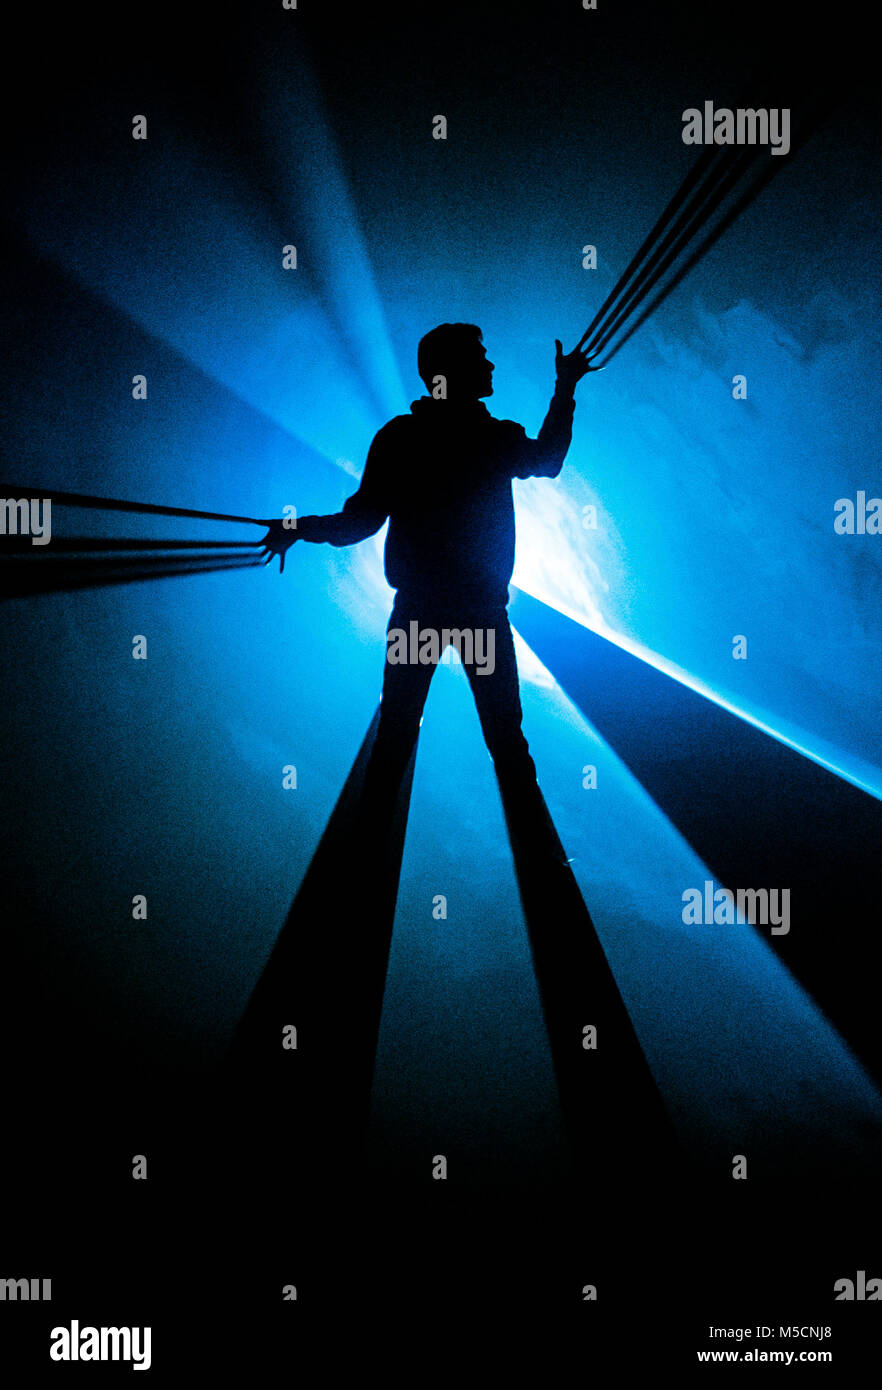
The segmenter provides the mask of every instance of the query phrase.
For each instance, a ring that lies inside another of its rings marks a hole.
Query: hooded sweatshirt
[[[571,440],[574,405],[573,393],[557,388],[536,441],[528,438],[521,424],[492,417],[482,401],[455,402],[424,396],[412,403],[409,415],[396,416],[378,431],[370,447],[361,483],[338,514],[303,517],[297,521],[298,539],[341,546],[353,544],[373,534],[389,519],[385,551],[386,581],[404,597],[424,606],[465,608],[507,605],[515,555],[515,522],[511,481],[535,476],[553,478],[559,474]]]

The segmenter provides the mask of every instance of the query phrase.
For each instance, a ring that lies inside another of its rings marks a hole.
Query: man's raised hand
[[[577,347],[569,353],[564,353],[560,340],[555,340],[556,353],[555,358],[556,375],[558,384],[572,391],[578,382],[587,372],[601,370],[589,365],[589,356],[587,350]]]
[[[284,571],[285,556],[288,549],[298,538],[296,529],[290,525],[285,525],[286,518],[268,522],[268,531],[262,539],[263,549],[261,553],[267,555],[264,564],[270,563],[273,557],[278,555],[280,562],[280,574]]]

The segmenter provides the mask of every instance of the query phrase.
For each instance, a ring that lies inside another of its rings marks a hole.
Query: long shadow
[[[675,1162],[675,1134],[575,878],[568,865],[543,798],[539,797],[560,854],[554,858],[534,854],[532,829],[523,823],[519,808],[500,781],[500,790],[554,1068],[560,1104],[572,1155],[582,1179],[623,1182],[629,1174],[645,1176],[650,1165],[656,1182]]]
[[[271,954],[240,1023],[218,1079],[220,1087],[232,1082],[240,1101],[246,1097],[256,1123],[267,1123],[291,1152],[295,1147],[308,1171],[325,1175],[339,1163],[352,1165],[365,1137],[415,759],[415,749],[400,791],[385,856],[368,853],[359,838],[358,812],[365,770],[380,718],[377,710]]]
[[[878,1027],[877,945],[867,912],[867,885],[875,882],[882,832],[882,803],[698,693],[542,603],[518,591],[512,606],[512,622],[595,728],[613,748],[713,873],[716,888],[790,888],[790,932],[772,936],[768,925],[755,927],[810,993],[878,1080],[882,1080],[882,1051]]]
[[[14,599],[133,583],[166,578],[261,566],[265,563],[255,548],[245,559],[240,553],[163,558],[139,555],[82,557],[70,560],[65,557],[53,558],[45,564],[35,560],[22,560],[6,564],[0,556],[0,599]]]
[[[248,567],[264,563],[261,541],[135,538],[73,537],[56,535],[51,549],[34,548],[29,534],[7,536],[0,550],[0,596],[13,598],[105,586],[221,569]],[[193,518],[263,525],[258,519],[46,489],[24,488],[2,484],[6,497],[44,497],[57,507],[169,517]]]

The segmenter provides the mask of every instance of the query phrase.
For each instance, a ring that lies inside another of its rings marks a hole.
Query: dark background
[[[513,1131],[524,1166],[507,1172],[504,1145],[470,1186],[372,1166],[339,1054],[306,1055],[295,1085],[274,1066],[230,1075],[221,1062],[344,783],[377,700],[376,593],[344,556],[302,583],[293,615],[254,586],[266,575],[222,576],[4,605],[6,900],[2,1033],[5,1084],[3,1276],[53,1277],[53,1308],[3,1306],[0,1362],[22,1362],[22,1385],[52,1375],[130,1375],[129,1368],[49,1366],[48,1327],[68,1321],[153,1326],[155,1378],[234,1359],[301,1371],[310,1334],[322,1334],[325,1375],[355,1353],[374,1366],[395,1365],[407,1326],[423,1328],[423,1363],[462,1346],[471,1321],[491,1354],[574,1332],[589,1373],[605,1351],[625,1374],[634,1357],[659,1371],[692,1364],[710,1323],[833,1326],[834,1365],[861,1366],[875,1309],[832,1303],[835,1278],[881,1275],[876,1174],[863,1166],[879,1132],[858,1133],[849,1159],[824,1148],[837,1114],[776,1145],[774,1113],[756,1179],[742,1184],[649,1123],[620,1167],[610,1134],[641,1132],[640,1084],[623,1070],[616,1103],[596,1122],[596,1163],[559,1173],[536,1134]],[[752,73],[774,107],[827,90],[839,104],[808,165],[755,229],[748,254],[727,256],[701,281],[704,310],[720,317],[746,297],[798,337],[802,365],[836,341],[836,325],[803,316],[843,216],[847,249],[833,252],[844,302],[864,305],[856,343],[875,346],[866,276],[875,230],[864,200],[878,181],[878,125],[867,22],[846,7],[605,4],[595,13],[555,0],[550,4],[423,7],[223,5],[41,10],[19,16],[4,62],[3,120],[8,156],[3,287],[7,335],[5,479],[265,516],[302,497],[301,510],[331,510],[350,488],[329,465],[344,451],[355,457],[395,395],[388,365],[365,368],[358,355],[373,312],[350,321],[330,267],[315,268],[302,314],[321,308],[339,356],[320,335],[297,342],[297,376],[352,368],[352,417],[321,391],[315,419],[298,433],[275,381],[230,392],[222,362],[187,357],[186,341],[212,335],[211,289],[231,262],[202,175],[271,249],[290,239],[292,195],[254,100],[257,89],[298,101],[293,72],[316,76],[390,315],[398,366],[435,303],[426,280],[408,278],[410,243],[429,248],[419,266],[485,286],[480,307],[507,328],[505,260],[552,238],[560,192],[581,177],[629,255],[688,166],[688,151],[660,134],[708,96],[723,105]],[[836,748],[848,788],[878,762],[877,699],[858,697],[877,648],[872,612],[879,563],[863,556],[830,574],[817,689],[793,666],[742,692],[744,707]],[[702,571],[688,612],[631,535],[624,564],[634,591],[619,628],[689,669],[721,598]],[[812,938],[810,993],[875,1075],[867,943]],[[877,800],[860,794],[861,836],[830,841],[830,879],[848,873],[848,924],[876,870],[871,843]],[[547,624],[533,635],[523,633],[576,702],[582,647]],[[819,570],[809,522],[783,551],[808,596],[804,610],[783,610],[780,627],[805,627]],[[348,212],[329,183],[327,201],[303,222],[306,263],[338,225],[345,285]],[[359,996],[336,963],[333,942],[316,948],[322,998],[343,1026]],[[439,173],[424,121],[437,110],[470,135],[469,156]],[[264,779],[290,756],[312,776],[295,822]],[[113,392],[138,368],[159,388],[147,424],[119,412]],[[130,115],[149,111],[151,162],[139,192],[130,181]],[[147,891],[162,944],[117,933],[136,891]],[[355,893],[326,901],[329,933],[380,910]],[[148,626],[157,653],[143,679],[112,655]],[[777,454],[749,458],[751,477],[795,463],[782,408]],[[855,388],[853,448],[864,451],[874,425],[862,377]],[[666,343],[692,343],[692,307],[673,300]],[[491,861],[476,918],[508,912]],[[533,327],[507,347],[513,369],[532,370]],[[756,621],[770,650],[779,632],[757,584]],[[711,773],[687,838],[713,822]],[[815,427],[822,433],[841,382],[827,375]],[[243,339],[263,333],[265,302],[257,288]],[[275,641],[282,633],[303,690],[293,695]],[[556,312],[574,296],[556,270],[548,289]],[[148,1182],[130,1179],[135,1153],[148,1154]],[[430,862],[414,861],[411,874],[435,891]],[[588,319],[578,302],[566,309],[573,337]],[[192,160],[192,197],[182,196],[181,161]],[[452,1062],[438,1085],[467,1091]],[[639,592],[656,583],[652,629]],[[387,214],[407,196],[396,241]],[[759,798],[774,779],[759,752]],[[345,1343],[365,1319],[372,1330],[356,1347]],[[848,488],[831,462],[830,497]],[[581,1302],[585,1283],[598,1284],[598,1303]],[[297,1303],[279,1302],[285,1283],[298,1286]],[[825,852],[810,840],[800,863]]]

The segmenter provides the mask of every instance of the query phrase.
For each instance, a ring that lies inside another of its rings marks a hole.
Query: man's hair
[[[439,375],[447,376],[456,370],[457,362],[461,355],[482,341],[482,331],[477,325],[465,323],[444,323],[429,331],[420,341],[418,347],[418,372],[427,389],[431,390],[434,378]]]

